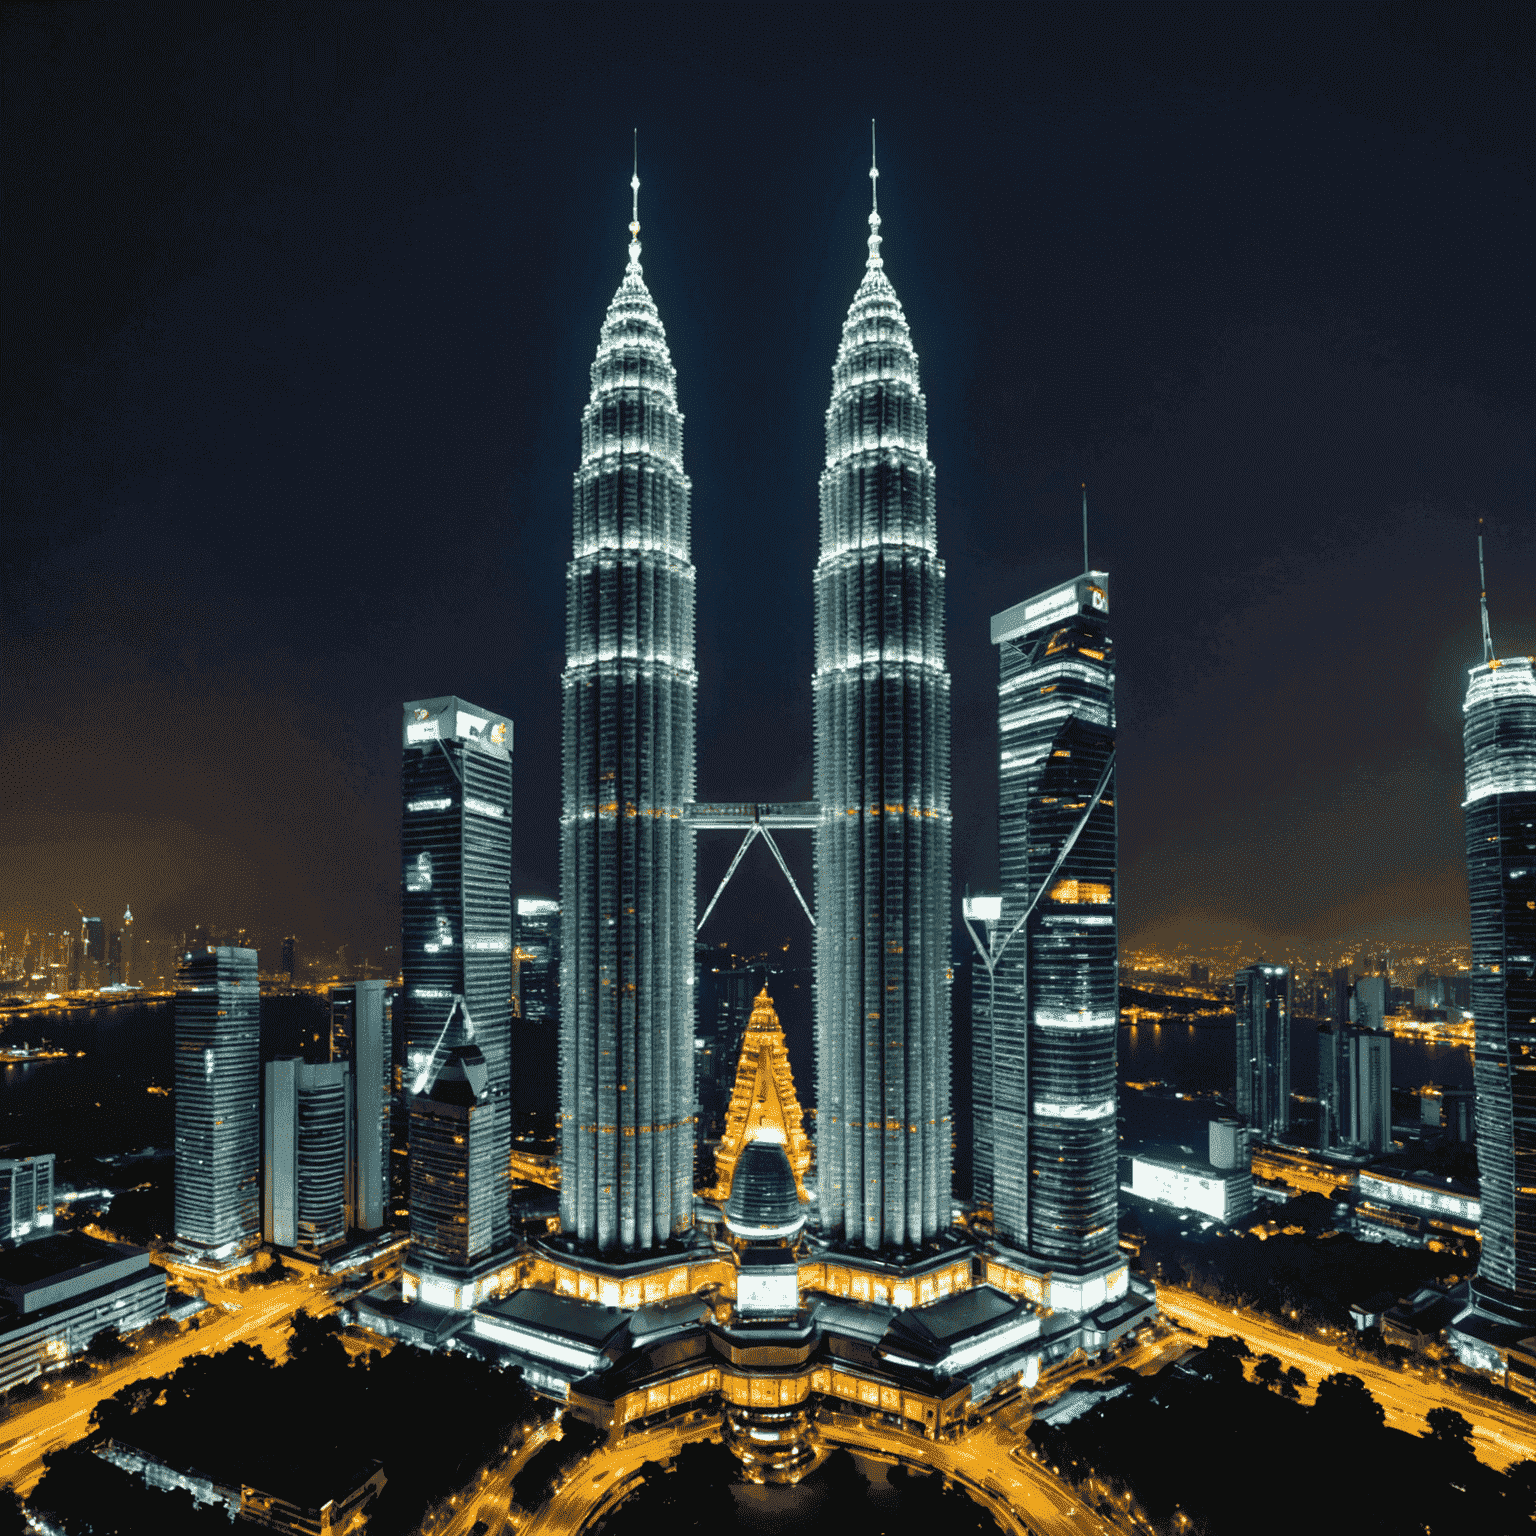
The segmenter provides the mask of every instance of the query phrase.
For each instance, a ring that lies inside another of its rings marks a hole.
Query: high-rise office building
[[[1319,1111],[1318,1146],[1325,1150],[1349,1146],[1351,1107],[1349,1042],[1354,1032],[1348,1024],[1327,1023],[1317,1029],[1318,1059],[1318,1091]]]
[[[133,915],[130,907],[126,907],[119,932],[121,973],[119,979],[125,985],[130,984],[133,978]]]
[[[690,484],[684,472],[676,379],[659,313],[642,275],[637,203],[626,271],[603,321],[582,422],[581,462],[574,476],[573,551],[567,574],[567,661],[562,680],[563,807],[561,825],[560,1102],[562,1232],[597,1254],[640,1255],[688,1229],[693,1213],[693,1042],[694,845],[682,813],[695,791],[695,573],[690,554]]]
[[[1262,1138],[1284,1139],[1289,1132],[1290,1117],[1292,978],[1288,967],[1258,963],[1240,970],[1234,978],[1235,1046],[1236,1063],[1235,1110]]]
[[[519,1021],[515,1028],[519,1066],[513,1081],[514,1100],[519,1111],[532,1112],[546,1133],[556,1122],[547,1115],[558,1102],[559,1027],[560,908],[557,901],[520,896],[517,900],[514,945],[514,972]]]
[[[484,1296],[486,1275],[496,1267],[507,1220],[507,1156],[501,1149],[501,1128],[505,1123],[505,1104],[494,1096],[486,1058],[477,1044],[463,1040],[446,1049],[429,1085],[412,1095],[410,1102],[410,1219],[411,1245],[408,1273],[423,1301],[447,1308],[467,1308]]]
[[[349,1064],[349,1133],[347,1153],[347,1186],[348,1226],[366,1233],[384,1227],[391,1131],[392,1075],[392,1000],[383,979],[372,979],[330,988],[330,1025],[327,1060]]]
[[[973,970],[975,1196],[992,1207],[995,1233],[1043,1285],[1036,1294],[1054,1307],[1081,1310],[1123,1292],[1127,1277],[1118,1247],[1118,1185],[1116,1155],[1118,985],[1114,653],[1109,631],[1107,573],[1091,571],[992,617],[990,637],[999,650],[1000,898],[984,910],[991,967]]]
[[[1391,1150],[1393,1145],[1391,1110],[1391,1035],[1380,1029],[1360,1029],[1351,1032],[1349,1040],[1349,1083],[1351,1099],[1351,1136],[1354,1147],[1362,1153],[1373,1154]]]
[[[220,1265],[234,1261],[259,1242],[261,1226],[260,1073],[260,1005],[256,950],[218,946],[186,954],[179,969],[175,1011],[175,1227],[177,1247],[199,1262]]]
[[[298,941],[295,935],[284,936],[281,945],[280,973],[286,977],[290,985],[295,982],[298,964]]]
[[[98,917],[84,917],[82,927],[87,964],[86,972],[87,986],[99,986],[105,978],[104,973],[106,962],[106,936],[102,919]]]
[[[1475,1021],[1476,1136],[1481,1185],[1481,1253],[1472,1296],[1480,1309],[1525,1325],[1536,1325],[1536,674],[1531,657],[1494,658],[1484,605],[1484,663],[1472,669],[1463,708],[1466,791],[1464,806],[1472,943],[1471,1008]]]
[[[1360,976],[1353,989],[1354,1005],[1354,1021],[1360,1028],[1379,1031],[1384,1027],[1390,995],[1389,980],[1384,974]]]
[[[264,1069],[263,1237],[270,1243],[320,1255],[344,1243],[350,1224],[350,1152],[353,1126],[351,1066],[346,1060],[310,1064],[299,1058],[282,1058],[267,1063]]]
[[[949,1225],[951,1205],[950,1003],[950,681],[944,651],[944,567],[936,548],[935,471],[927,453],[926,406],[908,323],[883,266],[877,207],[871,212],[866,270],[844,322],[826,420],[826,460],[820,483],[820,556],[815,570],[814,779],[821,820],[815,834],[817,1141],[820,1227],[826,1237],[873,1250],[897,1250],[929,1240]]]
[[[512,808],[512,724],[506,718],[450,696],[410,702],[403,707],[402,962],[412,1165],[411,1249],[406,1268],[421,1283],[435,1276],[434,1295],[451,1291],[462,1304],[474,1304],[489,1267],[510,1243],[510,1040],[512,973],[511,836]],[[416,1102],[434,1098],[437,1079],[467,1049],[479,1062],[474,1117],[461,1144],[418,1146]],[[418,1156],[429,1157],[435,1170],[443,1157],[457,1160],[455,1178],[471,1182],[465,1198],[476,1213],[475,1244],[443,1244],[433,1212],[416,1204]]]
[[[10,1241],[49,1233],[53,1230],[55,1212],[54,1197],[55,1153],[0,1158],[0,1241]]]

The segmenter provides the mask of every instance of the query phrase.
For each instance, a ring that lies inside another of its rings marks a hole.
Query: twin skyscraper
[[[882,258],[878,196],[872,196],[867,261],[836,351],[820,488],[820,553],[814,572],[814,801],[790,806],[705,805],[696,799],[696,583],[676,372],[642,265],[636,175],[627,267],[601,326],[574,485],[562,715],[559,1251],[615,1277],[687,1261],[694,1216],[695,839],[703,828],[745,827],[749,837],[790,826],[814,832],[817,1241],[894,1274],[953,1266],[964,1243],[951,1231],[951,684],[944,651],[945,567],[937,552],[935,479],[916,349]],[[986,1109],[977,1119],[983,1200],[996,1209],[1002,1288],[1049,1302],[1051,1273],[1071,1276],[1053,1304],[1099,1305],[1125,1290],[1116,1226],[1113,659],[1106,627],[1108,577],[1092,572],[999,617],[1004,844],[1001,920],[1021,934],[1009,949],[1001,932],[986,1005]],[[499,856],[510,819],[510,724],[453,698],[407,705],[405,1004],[410,1044],[413,1264],[441,1276],[421,1293],[473,1306],[504,1230],[471,1191],[505,1161],[509,1058],[502,1005],[511,918],[502,894],[471,923],[470,851]],[[417,1137],[469,1152],[465,1180],[418,1152]],[[495,970],[495,984],[480,997],[470,974]]]

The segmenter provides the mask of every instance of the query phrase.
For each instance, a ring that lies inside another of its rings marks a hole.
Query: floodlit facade
[[[967,915],[987,922],[989,968],[977,969],[973,990],[975,1199],[991,1206],[997,1239],[1021,1257],[1048,1305],[1069,1307],[1122,1294],[1127,1280],[1118,1245],[1118,1186],[1116,1156],[1118,983],[1114,651],[1109,632],[1108,573],[1090,571],[992,617],[991,637],[999,652],[1000,898],[972,903]]]
[[[765,987],[758,995],[749,1018],[727,1114],[725,1132],[716,1156],[717,1184],[714,1198],[724,1201],[730,1196],[735,1166],[749,1143],[755,1138],[766,1137],[784,1148],[799,1197],[806,1198],[805,1177],[811,1162],[811,1148],[803,1127],[802,1113],[794,1087],[782,1026]]]
[[[506,718],[452,696],[406,703],[403,722],[402,1007],[406,1038],[405,1088],[410,1128],[411,1248],[406,1268],[418,1277],[444,1270],[457,1283],[466,1266],[488,1262],[512,1243],[509,1182],[512,960],[511,851],[513,725]],[[474,1243],[446,1244],[430,1200],[417,1204],[429,1176],[420,1160],[429,1156],[436,1179],[444,1152],[434,1139],[418,1142],[418,1102],[429,1100],[456,1051],[471,1046],[481,1062],[472,1140],[459,1147],[456,1178],[472,1185],[462,1197],[477,1214]]]
[[[821,543],[815,574],[814,779],[820,814],[815,834],[817,1138],[820,1228],[829,1239],[873,1250],[898,1250],[928,1241],[949,1225],[951,1194],[950,1018],[948,989],[950,901],[950,681],[944,653],[944,566],[936,550],[935,471],[927,453],[926,406],[908,325],[881,258],[878,211],[871,213],[868,262],[843,327],[826,419],[826,461],[820,484]]]
[[[52,1231],[55,1216],[54,1191],[55,1153],[0,1159],[0,1241],[16,1240]]]
[[[692,1222],[694,848],[682,815],[695,790],[695,574],[690,555],[690,483],[683,469],[681,416],[665,330],[642,274],[636,210],[626,272],[603,321],[583,418],[581,460],[574,477],[573,551],[567,572],[567,661],[562,680],[563,809],[561,822],[560,1109],[562,1232],[597,1254],[643,1254],[686,1230]]]
[[[1472,942],[1471,1002],[1475,1025],[1476,1136],[1481,1183],[1481,1255],[1472,1295],[1480,1309],[1524,1323],[1536,1323],[1536,679],[1531,658],[1493,659],[1488,641],[1483,664],[1472,669],[1464,706],[1466,797],[1464,804]]]
[[[220,1265],[235,1262],[261,1240],[260,1066],[260,1005],[256,950],[220,947],[186,954],[179,969],[175,1011],[175,1227],[177,1247],[197,1262]]]
[[[1260,1137],[1285,1140],[1290,1127],[1292,976],[1288,967],[1260,964],[1241,969],[1234,978],[1235,1044],[1236,1064],[1235,1109]]]

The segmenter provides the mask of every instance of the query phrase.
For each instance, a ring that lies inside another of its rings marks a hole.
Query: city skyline
[[[1509,261],[1527,217],[1500,94],[1437,70],[1378,20],[1339,15],[1316,88],[1299,84],[1300,37],[1277,19],[1266,61],[1216,49],[1228,92],[1160,52],[1112,91],[1063,25],[1038,37],[1003,106],[961,100],[942,69],[930,104],[852,99],[814,62],[796,76],[814,107],[787,126],[781,97],[752,85],[737,104],[658,58],[652,104],[567,119],[558,87],[516,91],[516,116],[559,144],[552,157],[512,153],[508,97],[450,27],[438,52],[405,49],[424,91],[410,134],[437,145],[455,97],[477,116],[439,171],[390,153],[374,96],[349,98],[341,146],[302,176],[267,137],[236,194],[257,228],[295,227],[365,143],[405,226],[379,243],[367,201],[337,200],[301,258],[262,263],[216,227],[173,244],[192,264],[158,278],[151,258],[221,172],[193,166],[173,205],[157,150],[125,172],[130,258],[107,287],[72,212],[23,176],[50,268],[25,273],[39,307],[19,314],[7,568],[6,760],[17,765],[6,864],[32,873],[0,890],[0,929],[61,928],[77,902],[106,915],[131,900],[141,934],[216,922],[381,961],[395,923],[390,710],[399,696],[463,690],[526,722],[515,875],[520,892],[556,894],[561,483],[586,385],[568,339],[595,327],[609,293],[603,234],[626,216],[631,131],[639,121],[657,285],[693,436],[699,608],[700,790],[796,800],[810,791],[810,586],[824,365],[859,266],[846,238],[868,208],[862,139],[871,113],[881,118],[888,236],[901,244],[904,304],[922,317],[934,458],[945,470],[946,644],[956,691],[954,890],[995,886],[987,657],[955,595],[988,611],[1068,576],[1076,564],[1078,483],[1090,483],[1095,547],[1121,576],[1117,626],[1133,662],[1121,677],[1123,922],[1128,943],[1467,933],[1458,833],[1459,669],[1477,658],[1472,528],[1488,516],[1490,601],[1511,654],[1536,650],[1528,392],[1529,303]],[[142,115],[227,165],[225,118],[170,91],[151,61],[131,103],[109,86],[48,155],[58,185],[99,186],[82,154]],[[203,432],[192,487],[173,385],[189,366],[228,419],[287,446],[252,478],[248,441]],[[30,727],[24,697],[68,696],[111,748],[72,756]],[[436,563],[394,540],[357,548],[355,531],[407,504],[435,507]],[[786,893],[737,883],[722,900],[725,932],[790,929]],[[1243,756],[1247,728],[1208,733],[1239,696],[1268,698],[1284,723],[1279,749]],[[1418,127],[1376,78],[1342,62],[1387,41],[1406,62]],[[72,456],[58,382],[69,376],[101,429],[99,450]],[[306,124],[328,85],[298,70],[294,97],[258,98],[258,114]],[[1231,897],[1219,870],[1253,844],[1267,853],[1267,879]],[[65,278],[84,299],[67,334],[37,328]],[[403,627],[369,596],[377,588],[455,623]],[[1181,796],[1196,739],[1216,753],[1197,801]],[[449,636],[466,628],[477,676],[460,677]],[[236,744],[250,729],[264,742],[259,779]],[[1425,242],[1430,209],[1467,238]],[[306,428],[297,400],[314,401],[335,431]],[[730,854],[712,844],[701,852],[701,886]],[[256,538],[257,560],[229,560],[240,528]],[[305,824],[296,807],[330,805],[325,826]],[[785,849],[804,887],[810,850]],[[1343,208],[1342,239],[1314,238]],[[884,56],[850,33],[850,57]],[[1020,273],[1031,301],[1005,299]]]

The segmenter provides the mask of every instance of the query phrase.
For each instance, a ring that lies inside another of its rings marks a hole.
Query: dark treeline
[[[1296,1380],[1269,1357],[1259,1357],[1256,1382],[1245,1380],[1243,1340],[1216,1339],[1184,1369],[1169,1369],[1150,1379],[1123,1373],[1123,1392],[1059,1428],[1036,1421],[1026,1433],[1043,1460],[1106,1510],[1130,1497],[1156,1528],[1175,1536],[1245,1536],[1254,1529],[1364,1530],[1383,1533],[1474,1532],[1487,1536],[1530,1530],[1536,1507],[1536,1463],[1523,1462],[1504,1475],[1480,1463],[1471,1446],[1471,1425],[1449,1408],[1430,1409],[1422,1437],[1384,1427],[1384,1411],[1358,1377],[1340,1372],[1318,1383],[1316,1404],[1305,1408],[1297,1401]]]
[[[88,1439],[47,1458],[45,1473],[27,1503],[69,1536],[127,1536],[150,1529],[193,1536],[233,1530],[223,1510],[195,1510],[188,1494],[159,1492],[92,1454],[107,1438],[229,1487],[246,1484],[311,1507],[350,1492],[378,1460],[388,1481],[369,1518],[370,1536],[402,1536],[416,1529],[425,1513],[516,1440],[540,1411],[516,1372],[498,1372],[463,1354],[426,1352],[401,1344],[386,1354],[348,1355],[334,1318],[312,1318],[302,1311],[294,1320],[288,1359],[279,1366],[250,1344],[236,1344],[216,1355],[193,1356],[171,1375],[134,1382],[96,1407]]]
[[[1404,1298],[1422,1286],[1469,1272],[1468,1256],[1363,1241],[1349,1234],[1326,1231],[1332,1220],[1327,1199],[1316,1194],[1299,1196],[1274,1212],[1276,1221],[1308,1228],[1302,1233],[1260,1237],[1251,1232],[1230,1230],[1190,1239],[1179,1234],[1191,1225],[1188,1215],[1140,1209],[1121,1225],[1135,1227],[1142,1238],[1139,1266],[1153,1281],[1182,1283],[1212,1300],[1249,1306],[1301,1327],[1351,1328],[1350,1305],[1385,1290]]]

